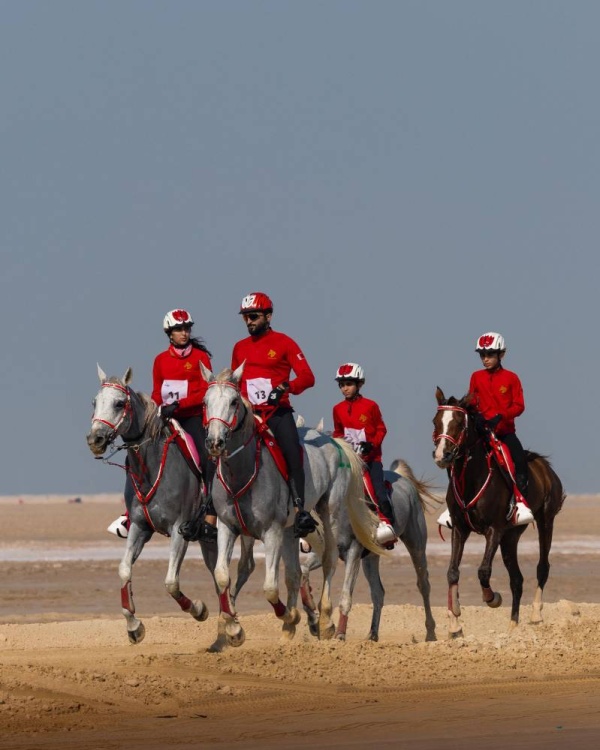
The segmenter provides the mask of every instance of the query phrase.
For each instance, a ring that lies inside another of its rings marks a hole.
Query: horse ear
[[[240,366],[232,373],[232,381],[238,385],[240,381],[242,376],[245,365],[246,360],[244,360]]]
[[[127,386],[128,386],[130,382],[132,382],[133,377],[132,368],[128,367],[123,377],[122,381],[126,387]]]
[[[98,363],[97,364],[97,370],[99,379],[101,384],[105,382],[107,380],[107,376]]]
[[[214,382],[214,376],[210,369],[208,369],[200,360],[199,365],[202,376],[207,383]]]
[[[438,405],[444,405],[446,404],[446,400],[445,396],[443,392],[439,386],[437,386],[436,389],[435,395]]]
[[[323,432],[324,430],[324,420],[325,419],[321,418],[317,425],[315,429],[319,432]]]

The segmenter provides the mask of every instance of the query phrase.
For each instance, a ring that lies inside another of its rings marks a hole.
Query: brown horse
[[[527,526],[514,526],[508,519],[511,515],[513,489],[511,483],[491,456],[488,442],[476,427],[469,394],[458,401],[454,396],[446,399],[439,386],[436,391],[437,412],[433,421],[434,461],[441,468],[448,469],[449,479],[446,501],[452,520],[452,552],[447,575],[448,585],[448,609],[451,637],[462,637],[462,629],[458,619],[461,613],[458,593],[459,569],[466,541],[472,531],[484,536],[486,541],[484,556],[478,571],[483,600],[489,607],[499,607],[503,598],[489,586],[495,552],[500,547],[504,564],[508,572],[512,594],[511,628],[518,624],[523,585],[523,577],[518,564],[517,545]],[[546,458],[536,453],[528,452],[528,467],[529,481],[528,502],[537,523],[540,552],[537,568],[537,587],[533,602],[532,623],[542,623],[543,590],[549,575],[549,559],[554,521],[565,500],[561,482]]]

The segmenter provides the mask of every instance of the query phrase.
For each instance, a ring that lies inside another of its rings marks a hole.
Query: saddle
[[[198,453],[195,443],[191,436],[184,430],[176,419],[171,419],[168,424],[170,433],[174,436],[174,440],[191,470],[202,483],[204,487],[204,491],[206,491]]]
[[[490,454],[496,462],[501,473],[513,491],[516,502],[526,502],[516,483],[514,464],[512,457],[508,448],[493,432],[489,432],[488,437],[488,445]]]

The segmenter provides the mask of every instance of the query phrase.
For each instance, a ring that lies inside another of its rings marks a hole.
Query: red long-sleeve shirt
[[[524,397],[521,382],[516,374],[500,367],[496,371],[480,370],[473,372],[470,380],[469,391],[474,397],[473,404],[486,420],[491,419],[499,413],[503,418],[498,425],[495,431],[499,436],[516,432],[514,419],[523,413],[525,409]]]
[[[381,446],[387,430],[377,403],[359,394],[352,400],[344,400],[333,407],[333,420],[334,426],[333,437],[343,437],[356,448],[360,442],[371,442],[374,450],[365,458],[369,461],[382,461],[382,455]]]
[[[285,382],[289,382],[289,389],[280,400],[280,406],[290,406],[289,393],[296,395],[313,386],[315,382],[314,375],[299,346],[287,335],[269,329],[262,335],[255,337],[250,336],[236,343],[233,350],[231,367],[234,371],[245,361],[242,379],[242,394],[255,406],[264,405],[272,389]],[[297,377],[290,380],[292,370]]]
[[[189,355],[183,358],[176,355],[170,347],[155,358],[153,369],[153,384],[152,399],[158,405],[179,401],[179,406],[174,416],[182,418],[201,415],[203,408],[202,403],[208,385],[201,375],[199,363],[202,362],[208,369],[212,369],[209,355],[203,350],[193,347]]]

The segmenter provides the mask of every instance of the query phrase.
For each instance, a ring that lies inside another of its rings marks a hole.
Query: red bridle
[[[204,417],[205,428],[209,426],[210,422],[215,421],[222,423],[229,431],[233,432],[237,426],[238,422],[239,410],[241,400],[239,400],[232,418],[229,422],[219,417],[214,416],[207,419]],[[239,388],[235,383],[227,381],[228,382],[213,382],[208,385],[208,389],[214,386],[219,385],[233,388],[239,395]]]
[[[103,419],[95,417],[92,418],[92,423],[99,422],[108,426],[114,433],[113,438],[116,436],[119,428],[127,416],[132,413],[131,397],[128,389],[116,383],[102,383],[102,388],[112,388],[122,391],[126,396],[126,401],[123,409],[123,413],[115,424]]]
[[[449,405],[439,405],[437,408],[437,412],[444,411],[458,412],[464,414],[465,418],[464,424],[457,439],[446,433],[438,433],[434,430],[432,438],[435,446],[443,437],[455,446],[454,452],[456,455],[466,437],[468,425],[468,412],[464,407]]]

